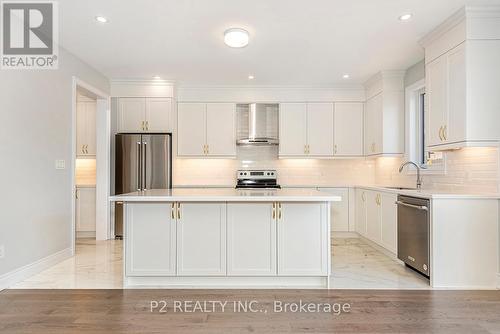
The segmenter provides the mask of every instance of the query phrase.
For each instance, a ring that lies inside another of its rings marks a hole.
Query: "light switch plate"
[[[55,168],[58,169],[65,169],[65,160],[56,160],[55,163]]]

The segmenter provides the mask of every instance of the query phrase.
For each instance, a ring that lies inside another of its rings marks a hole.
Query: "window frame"
[[[427,112],[421,117],[416,113],[420,113],[421,103],[421,93],[425,88],[425,78],[418,81],[405,88],[405,160],[417,162],[422,168],[422,174],[438,175],[442,175],[446,174],[446,155],[442,153],[442,159],[432,164],[422,163],[421,162],[420,156],[426,152],[426,148],[420,145],[424,138],[427,126],[426,124]],[[406,173],[411,175],[416,174],[415,168],[408,168]],[[424,101],[424,106],[427,105],[427,97]]]

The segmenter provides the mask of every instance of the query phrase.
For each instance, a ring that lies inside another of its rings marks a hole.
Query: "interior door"
[[[314,156],[333,156],[334,150],[334,110],[333,103],[307,103],[307,134],[308,154]]]
[[[202,103],[179,103],[178,108],[178,112],[177,147],[179,156],[205,156],[206,134],[206,104]]]
[[[236,140],[235,133],[236,129],[235,118],[235,104],[231,103],[209,103],[206,108],[207,126],[207,149],[209,155],[220,156],[236,156]]]
[[[363,103],[335,103],[334,120],[334,156],[363,156],[363,133],[364,129],[363,120],[364,107]]]
[[[171,136],[168,134],[152,134],[148,135],[144,134],[142,137],[142,146],[141,151],[142,155],[141,162],[143,164],[142,169],[142,184],[143,190],[154,189],[166,189],[171,188],[171,172],[172,168],[171,163],[172,159],[171,154]]]
[[[145,98],[119,98],[118,121],[118,131],[122,133],[127,132],[140,132],[144,131],[143,124],[146,120],[145,109]]]
[[[279,118],[279,154],[286,156],[302,156],[306,155],[307,133],[307,105],[304,103],[280,103]]]
[[[172,102],[170,98],[146,98],[146,111],[147,131],[152,132],[172,132],[171,120],[171,116]]]
[[[137,191],[141,190],[141,162],[140,158],[141,154],[141,134],[118,134],[115,141],[116,145],[115,177],[115,194],[120,194]]]

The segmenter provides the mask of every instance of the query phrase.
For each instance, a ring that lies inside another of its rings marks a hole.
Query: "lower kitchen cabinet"
[[[381,238],[381,219],[380,198],[380,194],[377,192],[369,191],[366,196],[367,218],[367,228],[366,237],[372,241],[380,244]]]
[[[76,220],[75,218],[77,236],[89,236],[89,232],[95,234],[96,228],[96,187],[77,187],[76,192]]]
[[[125,255],[126,261],[126,276],[172,276],[176,274],[176,223],[172,207],[175,203],[135,203],[126,205]]]
[[[319,189],[333,195],[339,196],[343,199],[339,202],[330,202],[330,212],[331,232],[346,232],[350,231],[349,220],[349,188],[321,188]]]
[[[320,203],[282,203],[278,209],[277,229],[278,233],[278,275],[283,276],[304,276],[327,275],[328,269],[328,244],[325,240],[329,241],[328,230],[328,218],[327,205]]]
[[[226,205],[223,203],[177,203],[177,274],[180,276],[222,276],[226,274]]]
[[[388,193],[381,193],[381,236],[381,245],[385,248],[391,252],[395,254],[397,253],[397,204],[395,203],[397,200],[397,195]]]
[[[356,232],[363,236],[366,236],[367,228],[367,214],[366,195],[366,191],[363,189],[355,189],[355,204],[356,208],[355,213],[355,228]]]
[[[397,253],[397,206],[395,203],[397,199],[397,194],[374,191],[375,190],[356,189],[356,232],[381,246],[387,250],[395,254]]]
[[[228,237],[227,260],[227,274],[235,276],[269,276],[276,275],[276,218],[275,203],[229,203],[227,206],[227,233]]]

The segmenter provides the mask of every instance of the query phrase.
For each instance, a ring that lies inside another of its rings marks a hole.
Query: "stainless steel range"
[[[277,183],[277,172],[274,170],[237,170],[237,180],[236,189],[277,189],[281,188]]]

